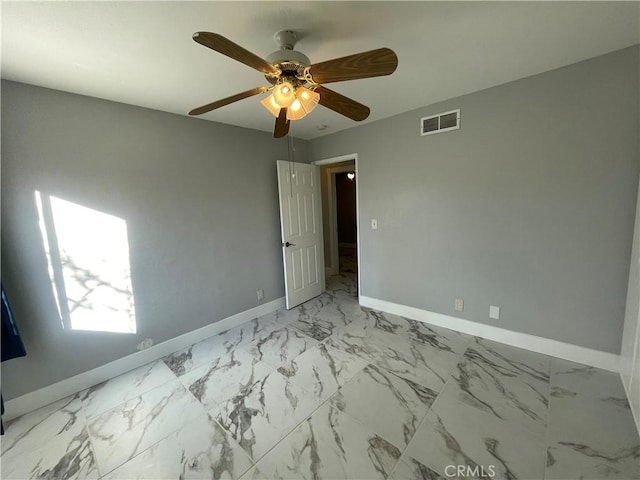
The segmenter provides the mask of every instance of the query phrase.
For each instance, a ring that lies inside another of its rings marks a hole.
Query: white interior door
[[[322,293],[324,289],[324,259],[322,225],[319,168],[313,165],[284,161],[277,161],[282,244],[286,297],[286,308],[290,309]]]

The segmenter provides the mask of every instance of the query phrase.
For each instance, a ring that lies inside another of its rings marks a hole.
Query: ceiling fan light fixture
[[[321,96],[317,93],[305,87],[301,86],[296,91],[296,98],[301,104],[306,113],[310,113],[318,104]]]
[[[192,36],[195,42],[252,68],[263,74],[271,86],[262,86],[227,97],[191,110],[188,115],[200,115],[241,100],[273,90],[271,94],[260,102],[276,117],[274,137],[281,138],[289,132],[290,120],[302,118],[309,113],[320,103],[325,107],[352,120],[361,121],[369,116],[370,111],[368,107],[325,87],[325,83],[338,82],[390,75],[395,71],[398,65],[397,55],[390,48],[381,48],[312,64],[306,55],[294,50],[297,39],[296,33],[288,30],[276,33],[275,38],[281,49],[268,56],[266,60],[258,56],[219,34],[211,32],[197,32]],[[320,125],[318,130],[326,129],[326,125]]]
[[[290,120],[298,120],[304,117],[316,107],[319,101],[320,96],[317,92],[312,91],[305,87],[300,86],[296,88],[295,99],[287,111],[287,118]]]
[[[271,94],[260,102],[264,105],[264,107],[268,110],[277,118],[279,115],[281,107],[277,102],[273,94]]]
[[[273,95],[277,104],[282,108],[286,108],[290,107],[296,98],[296,91],[294,86],[289,81],[285,80],[280,82],[274,87],[273,91]]]
[[[288,109],[287,112],[287,120],[298,120],[304,117],[308,113],[303,107],[302,103],[296,98]]]

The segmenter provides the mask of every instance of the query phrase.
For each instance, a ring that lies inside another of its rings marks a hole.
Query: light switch
[[[372,230],[376,230],[378,228],[378,224],[377,219],[371,219],[371,228]]]
[[[454,302],[454,310],[458,312],[463,312],[464,310],[464,303],[463,299],[455,299]]]

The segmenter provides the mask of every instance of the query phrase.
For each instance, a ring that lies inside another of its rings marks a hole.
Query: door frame
[[[334,274],[339,272],[338,240],[337,231],[337,220],[335,174],[345,171],[354,171],[356,175],[356,231],[357,269],[357,282],[358,300],[360,297],[361,273],[361,265],[360,224],[359,193],[358,156],[357,152],[340,156],[325,158],[311,163],[318,166],[326,166],[351,160],[354,161],[354,169],[347,166],[328,169],[327,173],[328,201],[329,227],[329,240],[331,252],[331,268]]]

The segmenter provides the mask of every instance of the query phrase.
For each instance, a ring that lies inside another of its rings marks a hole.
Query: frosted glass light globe
[[[274,87],[273,94],[275,101],[283,108],[288,108],[293,103],[296,98],[295,89],[291,83],[287,81],[283,81],[285,82],[280,83]]]

